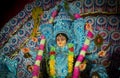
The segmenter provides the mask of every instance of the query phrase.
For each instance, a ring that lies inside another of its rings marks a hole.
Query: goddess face
[[[65,34],[61,33],[57,35],[56,38],[57,45],[60,47],[64,47],[66,45],[67,41],[67,36]]]

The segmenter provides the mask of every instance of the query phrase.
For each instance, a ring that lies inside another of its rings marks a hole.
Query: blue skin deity
[[[67,51],[68,47],[66,46],[65,46],[62,48],[61,48],[57,46],[56,49],[57,54],[56,57],[56,64],[55,69],[56,67],[56,73],[58,74],[56,74],[58,78],[65,78],[67,76],[68,70],[67,65],[68,67],[68,62],[66,58],[67,58],[68,54],[68,49]]]
[[[68,60],[66,59],[68,56],[68,50],[67,41],[68,39],[66,35],[62,33],[61,33],[57,35],[56,38],[57,45],[56,46],[56,57],[55,55],[56,59],[55,58],[56,62],[56,66],[55,64],[56,71],[57,75],[56,73],[57,78],[65,78],[67,76],[68,70],[68,66],[67,68],[68,64]]]

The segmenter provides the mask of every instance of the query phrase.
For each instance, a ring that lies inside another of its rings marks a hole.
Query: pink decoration
[[[77,19],[81,18],[80,14],[74,14],[74,17]]]
[[[83,55],[79,55],[77,59],[77,61],[82,62],[82,61],[84,57]]]
[[[33,68],[36,70],[38,70],[39,66],[35,65],[34,66]]]
[[[39,69],[38,71],[34,71],[33,76],[39,76],[39,71],[38,73]]]
[[[79,78],[79,67],[75,67],[74,69],[73,76],[72,78]]]
[[[87,50],[89,45],[86,45],[85,42],[87,41],[85,41],[83,46],[82,47],[80,54],[79,55],[75,64],[74,70],[73,73],[73,77],[71,78],[79,78],[80,72],[78,71],[80,70],[76,68],[79,68],[79,64],[76,63],[78,62],[82,62],[82,61],[84,58],[86,56],[81,54],[84,53],[82,51],[83,49],[85,52],[85,54],[84,52],[85,55]],[[88,37],[92,38],[93,36],[92,32],[88,31],[87,37]],[[89,41],[90,41],[90,40],[89,39]],[[88,43],[89,43],[89,42],[88,41]],[[83,53],[81,53],[81,52],[82,52]]]
[[[52,17],[55,18],[58,13],[56,9],[55,11],[52,12]]]
[[[39,50],[44,50],[44,44],[40,44]]]
[[[39,65],[36,64],[36,62],[33,68],[32,76],[34,76],[32,78],[35,76],[38,78],[39,76],[40,64],[39,62]],[[41,39],[40,45],[38,50],[42,50],[43,51],[38,51],[39,53],[37,54],[41,53],[42,54],[44,50],[44,46],[45,42],[43,41],[45,38],[42,34]],[[42,59],[42,55],[37,55],[36,57],[36,61],[35,62],[43,60]]]
[[[82,50],[86,51],[87,50],[89,46],[85,44],[84,44],[82,48]]]
[[[45,39],[45,38],[42,34],[41,39]]]
[[[42,56],[40,55],[36,57],[36,60],[40,60],[41,61],[42,60]]]
[[[88,31],[87,37],[89,38],[93,38],[94,36],[92,32],[90,31]]]
[[[32,76],[38,76],[39,74],[39,66],[35,65],[34,66],[33,70],[34,68],[34,70],[32,74],[34,75]]]

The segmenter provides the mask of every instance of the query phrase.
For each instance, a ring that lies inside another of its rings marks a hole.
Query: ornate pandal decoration
[[[32,75],[33,77],[31,78],[39,78],[39,74],[40,64],[42,60],[43,53],[45,44],[45,38],[42,34],[41,38],[40,47],[39,45],[38,55],[37,53],[35,64],[34,63]]]
[[[37,34],[38,30],[39,27],[38,27],[40,24],[40,17],[43,13],[43,12],[42,8],[38,7],[35,7],[32,11],[32,17],[34,22],[34,26],[31,36],[33,37]]]
[[[73,68],[74,56],[74,49],[73,44],[70,44],[69,42],[68,47],[69,48],[68,55],[68,59],[67,57],[68,61],[68,75],[72,75]],[[50,76],[54,78],[56,74],[55,67],[55,56],[56,52],[55,51],[55,47],[52,46],[50,49],[50,59],[49,63],[50,67]],[[54,10],[56,11],[53,11],[52,15],[49,21],[47,22],[49,23],[53,23],[54,19],[57,15],[58,14],[58,10]]]
[[[81,50],[79,54],[76,62],[74,67],[73,76],[72,78],[78,78],[80,73],[79,70],[79,66],[82,62],[86,54],[86,52],[88,48],[90,43],[90,39],[88,39],[93,37],[93,35],[91,31],[89,31],[87,35],[87,38],[86,38]]]
[[[73,45],[72,47],[68,46],[69,47],[68,60],[68,74],[72,74],[72,70],[73,72],[73,77],[71,78],[78,78],[79,76],[79,66],[83,59],[84,59],[85,55],[90,43],[90,39],[93,38],[93,34],[91,30],[91,29],[88,28],[88,32],[87,37],[82,47],[82,49],[79,55],[78,56],[77,60],[75,64],[74,71],[73,70],[73,62],[74,54],[72,50],[69,49],[73,49]],[[50,54],[50,59],[49,63],[50,65],[50,75],[51,77],[55,77],[56,72],[55,69],[55,56],[56,52],[55,51],[55,47],[51,47]],[[76,14],[73,16],[77,19],[81,18],[82,17],[78,14]],[[57,14],[57,11],[54,11],[53,13],[54,17],[52,15],[52,18],[54,18]],[[53,19],[52,20],[53,23]]]
[[[74,67],[73,69],[73,63],[74,55],[73,50],[74,52],[73,47],[74,46],[69,46],[69,43],[68,46],[69,50],[68,51],[68,55],[67,59],[68,63],[67,66],[68,64],[68,76],[72,76],[72,78],[78,78],[79,76],[79,66],[83,60],[85,56],[87,50],[89,46],[91,38],[93,38],[93,34],[91,30],[89,30],[88,31],[87,38],[86,39],[79,54],[76,62]],[[50,58],[49,63],[50,71],[49,72],[51,77],[54,78],[56,77],[56,70],[55,66],[56,62],[55,57],[56,56],[55,47],[51,46],[53,47],[50,47]],[[48,22],[50,24],[51,22],[52,24],[54,20],[58,13],[58,11],[56,10],[54,10],[51,17]],[[74,18],[76,18],[76,20],[81,18],[80,14],[74,14]],[[89,29],[89,27],[87,28]],[[43,33],[44,35],[44,32]],[[73,70],[74,69],[74,72]],[[72,75],[69,75],[70,74]]]
[[[16,50],[10,57],[11,59],[15,57],[18,53],[19,50],[23,48],[26,43],[32,38],[30,37],[35,38],[35,36],[40,35],[42,34],[39,32],[38,31],[38,27],[40,23],[40,17],[43,13],[42,8],[38,7],[35,7],[32,11],[32,17],[34,21],[34,27],[31,34],[29,38],[28,38],[20,45],[19,49]],[[27,54],[26,52],[25,57],[31,57],[31,56],[28,52]]]
[[[87,36],[81,50],[79,54],[76,62],[75,63],[73,74],[72,78],[79,78],[80,73],[79,70],[79,66],[82,62],[86,54],[86,52],[89,46],[90,42],[90,41],[94,36],[92,32],[92,26],[90,24],[86,24],[86,27],[88,31]],[[75,18],[78,19],[82,17],[78,14],[75,14]]]
[[[45,44],[45,38],[42,34],[41,36],[41,40],[38,52],[38,54],[37,54],[35,63],[33,67],[32,76],[32,78],[39,78],[39,74],[40,64],[42,60],[43,53]],[[34,8],[32,12],[32,16],[34,21],[34,27],[30,37],[34,38],[38,33],[38,27],[40,23],[40,15],[44,14],[43,13],[42,9],[38,7]]]
[[[97,47],[101,47],[101,46],[103,43],[103,39],[98,33],[97,36],[95,38],[94,43],[95,43]]]

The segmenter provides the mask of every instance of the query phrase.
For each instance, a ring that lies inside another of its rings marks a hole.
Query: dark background
[[[0,0],[0,30],[5,24],[6,23],[11,19],[11,18],[15,16],[23,9],[24,9],[24,8],[27,3],[30,3],[36,0]]]

